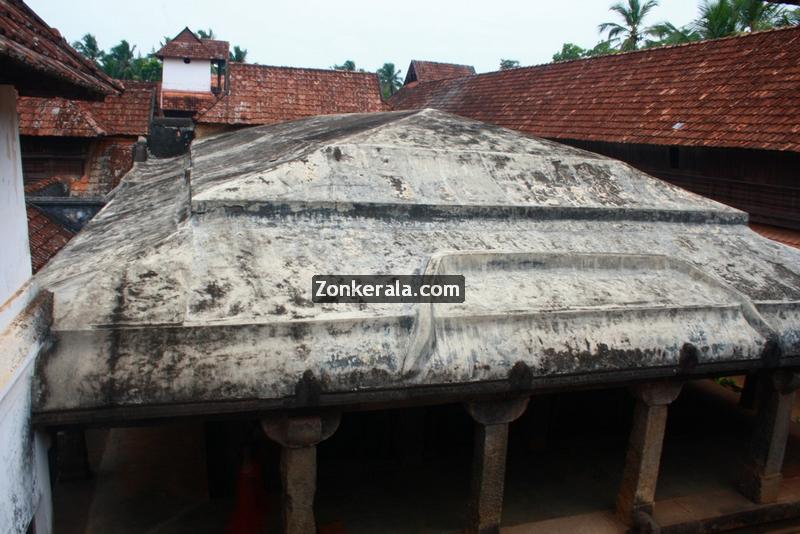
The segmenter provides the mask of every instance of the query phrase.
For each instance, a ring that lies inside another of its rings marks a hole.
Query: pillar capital
[[[668,382],[653,382],[633,385],[629,388],[632,395],[638,400],[644,403],[648,406],[665,406],[671,404],[678,396],[682,388],[683,383],[677,382]]]
[[[300,448],[313,446],[330,437],[338,428],[342,416],[337,412],[320,415],[311,415],[291,416],[287,414],[262,419],[261,426],[268,438],[287,448]]]
[[[508,399],[500,399],[481,401],[470,401],[465,404],[467,411],[474,420],[479,423],[484,425],[505,424],[512,422],[521,416],[527,407],[529,401],[529,397],[515,397]]]

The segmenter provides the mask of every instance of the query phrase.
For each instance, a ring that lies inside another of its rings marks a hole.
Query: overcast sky
[[[311,1],[271,0],[252,1],[238,0],[134,0],[27,0],[28,4],[49,24],[57,28],[72,42],[88,32],[96,36],[102,48],[107,49],[125,38],[146,54],[166,35],[173,36],[187,25],[193,30],[211,27],[219,38],[248,49],[248,61],[271,65],[326,68],[351,58],[358,67],[373,71],[385,62],[394,62],[404,75],[411,58],[471,64],[480,72],[497,69],[500,58],[517,59],[524,65],[547,62],[565,41],[591,48],[599,39],[598,24],[615,18],[607,9],[613,0],[565,0],[560,2],[495,0],[491,1],[463,0],[315,0]],[[661,0],[661,5],[651,14],[650,23],[668,20],[678,27],[696,18],[698,0]]]

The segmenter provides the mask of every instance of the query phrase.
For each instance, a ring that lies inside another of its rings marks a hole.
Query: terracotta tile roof
[[[768,225],[760,224],[751,222],[749,225],[754,231],[768,238],[796,248],[800,248],[800,231]]]
[[[160,91],[158,96],[160,109],[164,110],[179,111],[192,111],[202,113],[216,103],[217,97],[211,92],[205,93],[174,91]]]
[[[73,178],[69,176],[56,175],[52,175],[47,177],[30,182],[24,184],[24,193],[27,195],[33,195],[50,187],[59,184],[69,183]]]
[[[123,94],[107,96],[103,101],[75,101],[57,97],[53,98],[19,97],[17,108],[19,114],[21,135],[43,136],[92,137],[116,135],[147,135],[154,101],[155,83],[125,81]]]
[[[670,145],[732,147],[800,151],[800,26],[696,43],[504,71],[425,83],[401,89],[389,102],[396,109],[435,108],[547,138]]]
[[[35,272],[41,269],[60,249],[64,247],[75,234],[34,206],[26,205],[27,213],[29,241],[33,271]]]
[[[161,59],[166,58],[185,58],[219,60],[228,60],[229,56],[229,42],[211,39],[200,39],[187,27],[156,53],[156,57]]]
[[[98,66],[81,55],[70,46],[57,30],[51,28],[20,0],[0,0],[0,84],[9,83],[16,86],[20,94],[33,94],[41,96],[58,94],[75,97],[97,97],[118,91],[117,83],[101,71]]]
[[[432,81],[455,78],[473,75],[476,73],[473,66],[427,61],[412,60],[409,67],[405,80],[404,85],[415,82],[422,83]]]
[[[381,97],[377,74],[344,71],[266,66],[237,63],[230,63],[230,90],[212,107],[197,119],[199,123],[214,124],[264,124],[291,120],[314,115],[382,111],[386,109]]]

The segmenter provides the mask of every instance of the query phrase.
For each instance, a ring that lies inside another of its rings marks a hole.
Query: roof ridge
[[[424,81],[418,81],[408,90],[414,90],[422,86],[430,87],[437,83],[443,85],[449,83],[454,83],[458,80],[462,81],[469,78],[496,76],[505,73],[519,71],[527,71],[555,66],[584,62],[589,62],[616,57],[630,56],[635,54],[661,52],[682,48],[737,39],[743,39],[762,35],[787,31],[796,31],[800,34],[800,25],[784,27],[755,31],[714,39],[708,39],[672,45],[654,47],[622,52],[618,52],[597,56],[523,66],[508,69],[477,73],[461,77]],[[399,94],[405,87],[404,85],[395,95]]]
[[[603,58],[627,56],[642,53],[670,50],[686,47],[697,46],[702,44],[713,43],[737,39],[743,39],[769,33],[774,33],[784,31],[800,31],[800,26],[789,26],[762,30],[745,32],[734,35],[711,39],[705,39],[701,40],[675,44],[650,47],[627,51],[620,51],[602,55],[545,63],[517,67],[503,71],[500,70],[477,74],[478,75],[492,74],[509,70],[518,70],[565,64],[583,61],[587,61],[598,60]]]
[[[449,65],[467,67],[473,67],[475,66],[464,63],[459,63],[439,61],[426,60],[422,60],[412,59],[411,62],[414,63],[428,63],[442,65]]]
[[[269,65],[254,63],[229,62],[230,67],[242,67],[244,66],[254,68],[269,68],[276,69],[297,70],[330,73],[345,74],[364,75],[377,76],[377,72],[365,71],[353,71],[321,68],[309,67],[280,66],[278,65]]]

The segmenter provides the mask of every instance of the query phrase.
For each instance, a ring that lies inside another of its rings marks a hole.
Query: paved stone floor
[[[89,431],[87,437],[94,476],[89,480],[57,483],[54,489],[56,533],[201,533],[242,531],[254,512],[267,518],[265,529],[275,529],[278,512],[277,451],[265,442],[255,446],[252,459],[265,465],[256,478],[237,477],[227,493],[214,490],[207,476],[207,441],[203,422]],[[433,409],[346,414],[338,433],[320,446],[317,515],[323,533],[445,533],[458,531],[464,522],[472,441],[471,423],[461,406],[441,406]],[[534,399],[526,415],[512,425],[503,523],[508,533],[563,532],[620,532],[620,526],[611,514],[622,471],[632,403],[624,390],[585,392]],[[750,414],[736,407],[737,394],[708,380],[689,385],[670,411],[656,509],[664,521],[677,521],[716,509],[724,510],[745,504],[734,490],[740,457],[749,438]],[[800,425],[794,423],[784,475],[800,479]],[[790,522],[752,529],[747,532],[797,532],[800,527]],[[209,499],[209,489],[220,496]]]

